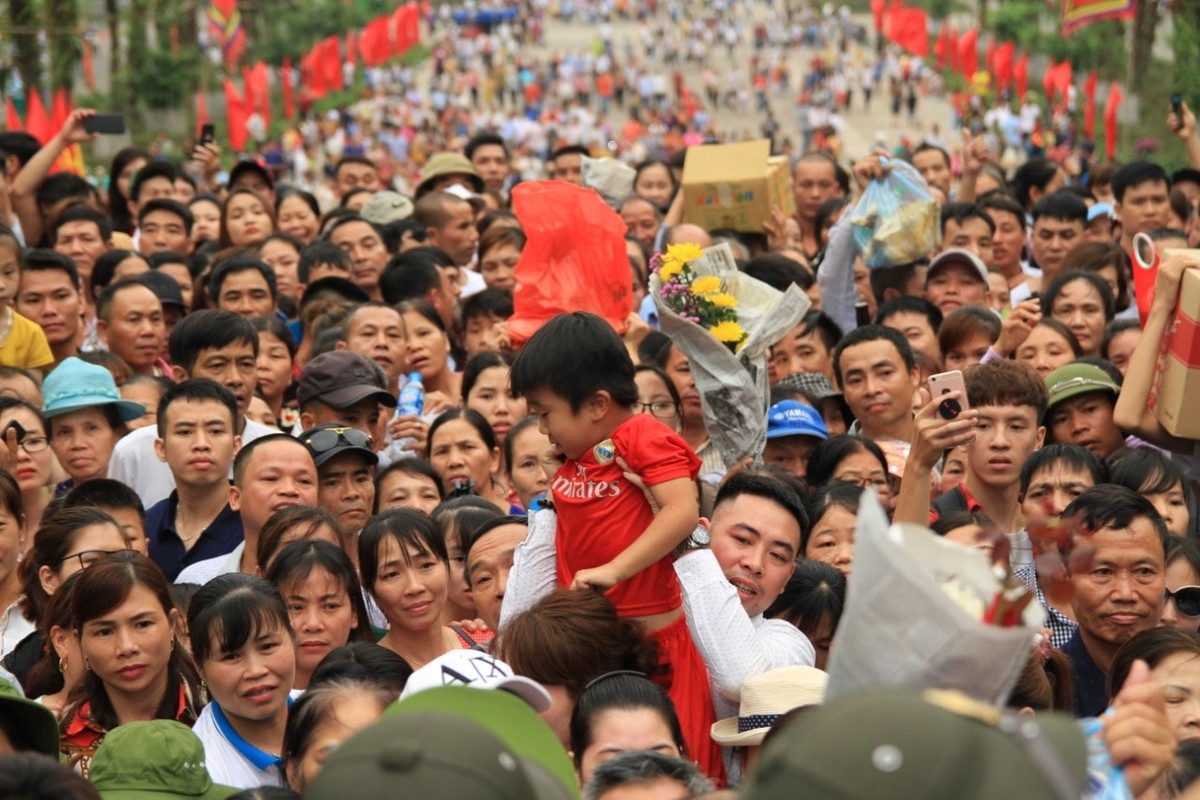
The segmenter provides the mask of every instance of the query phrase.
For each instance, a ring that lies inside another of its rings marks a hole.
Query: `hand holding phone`
[[[215,140],[214,124],[207,123],[202,126],[199,140],[199,144],[202,146],[211,145]]]
[[[87,133],[93,133],[117,135],[125,133],[125,124],[123,114],[101,114],[97,113],[84,118],[84,128]]]
[[[928,387],[932,400],[939,401],[937,409],[939,416],[948,420],[955,419],[964,411],[970,408],[961,370],[953,370],[929,376]],[[956,397],[946,397],[954,392],[958,392]]]

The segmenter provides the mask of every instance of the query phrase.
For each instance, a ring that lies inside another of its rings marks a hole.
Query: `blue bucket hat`
[[[43,416],[50,418],[95,406],[115,405],[122,419],[127,422],[136,419],[145,413],[145,405],[122,399],[110,371],[102,366],[91,364],[75,357],[68,357],[46,377],[43,386],[44,405]]]
[[[819,412],[812,407],[794,400],[783,400],[769,408],[768,413],[767,440],[798,435],[805,435],[823,440],[828,438],[828,430]]]

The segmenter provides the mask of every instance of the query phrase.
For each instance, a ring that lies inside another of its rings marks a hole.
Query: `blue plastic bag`
[[[869,268],[879,268],[902,265],[930,255],[940,245],[940,208],[922,177],[912,166],[904,162],[883,159],[884,163],[892,166],[891,173],[880,179],[872,180],[851,212],[852,237],[857,250]]]

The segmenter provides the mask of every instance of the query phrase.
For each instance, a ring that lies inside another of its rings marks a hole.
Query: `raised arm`
[[[947,420],[938,415],[937,408],[944,399],[958,399],[958,392],[952,392],[925,404],[914,416],[914,436],[893,515],[893,522],[900,523],[904,522],[927,526],[930,522],[931,472],[945,450],[970,443],[974,438],[978,412],[972,409],[963,412],[955,419]]]
[[[20,221],[26,244],[35,248],[45,232],[44,223],[36,201],[37,188],[47,176],[54,163],[67,147],[96,139],[99,134],[89,134],[84,129],[84,121],[96,113],[94,109],[77,109],[67,118],[62,127],[46,145],[39,149],[30,160],[18,173],[14,179],[11,193],[13,209]]]
[[[1173,436],[1163,428],[1149,402],[1158,364],[1160,344],[1173,317],[1183,274],[1187,268],[1200,266],[1200,258],[1191,251],[1175,251],[1161,261],[1156,279],[1154,295],[1141,337],[1131,356],[1114,411],[1114,421],[1121,430],[1135,435],[1158,446],[1182,453],[1192,453],[1195,445],[1194,441]]]
[[[509,620],[533,607],[536,603],[556,588],[556,512],[547,508],[531,513],[529,517],[529,530],[526,540],[516,548],[513,566],[510,572],[501,609],[499,626],[502,630]]]

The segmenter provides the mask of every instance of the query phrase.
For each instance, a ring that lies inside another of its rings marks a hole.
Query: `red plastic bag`
[[[594,190],[561,181],[537,181],[520,183],[512,190],[512,207],[528,239],[515,270],[514,313],[507,323],[513,346],[520,347],[545,323],[559,314],[575,311],[588,311],[605,318],[620,334],[626,330],[625,320],[632,309],[632,287],[631,268],[625,247],[626,226],[617,213],[607,206]]]

